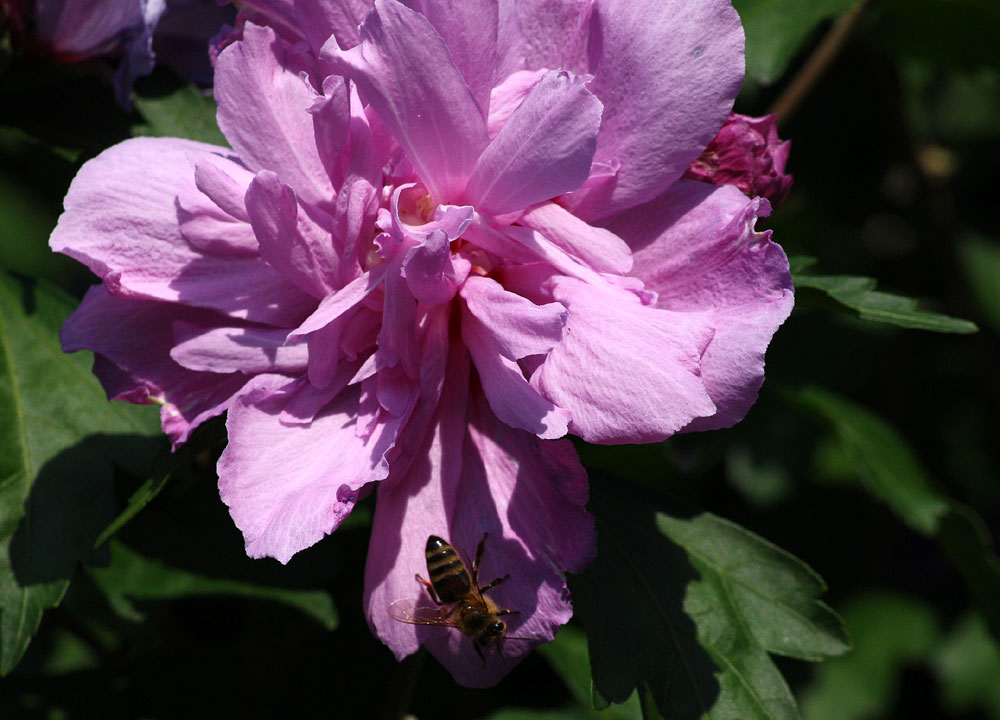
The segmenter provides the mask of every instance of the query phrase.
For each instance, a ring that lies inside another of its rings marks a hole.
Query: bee
[[[470,570],[457,550],[446,540],[434,535],[428,537],[425,552],[429,581],[416,574],[416,580],[425,588],[437,607],[417,606],[415,600],[398,600],[389,605],[388,612],[393,619],[409,624],[453,627],[472,639],[474,648],[485,665],[486,661],[482,649],[496,646],[503,660],[501,642],[506,638],[507,624],[500,617],[519,614],[518,610],[500,609],[485,593],[509,579],[509,573],[482,586],[478,585],[478,572],[487,536],[485,533],[478,545]],[[510,637],[509,639],[528,640]]]

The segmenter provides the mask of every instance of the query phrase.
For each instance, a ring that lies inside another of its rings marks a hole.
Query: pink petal
[[[744,38],[740,19],[729,0],[687,0],[678,3],[659,0],[597,0],[590,36],[590,71],[595,77],[590,87],[605,107],[595,160],[606,164],[621,163],[616,183],[604,185],[571,200],[571,208],[584,219],[603,217],[654,198],[680,176],[714,136],[728,114],[742,82],[744,66]]]
[[[261,171],[250,184],[246,194],[246,206],[253,229],[260,243],[260,257],[307,293],[319,299],[325,298],[335,291],[335,283],[340,274],[338,259],[334,256],[329,232],[320,227],[305,213],[300,213],[295,194],[289,186],[281,183],[276,174],[269,171]]]
[[[171,359],[170,350],[175,345],[172,328],[175,321],[209,325],[226,319],[211,312],[162,302],[127,300],[112,297],[102,285],[90,289],[77,309],[66,322],[59,333],[65,353],[85,349],[96,352],[94,370],[110,398],[139,403],[155,402],[161,404],[161,419],[164,432],[170,437],[175,448],[184,442],[200,423],[225,411],[231,398],[245,384],[247,377],[241,373],[223,374],[193,371],[182,367]]]
[[[695,418],[713,415],[716,409],[701,379],[701,356],[712,336],[711,320],[703,313],[681,313],[644,306],[636,295],[608,284],[587,284],[572,278],[555,278],[554,298],[570,310],[562,342],[553,349],[531,379],[531,385],[572,416],[571,430],[589,442],[610,444],[660,441],[687,425]]]
[[[536,230],[558,247],[597,271],[619,274],[626,274],[632,269],[633,261],[629,247],[620,237],[605,229],[589,225],[556,203],[547,202],[529,209],[519,218],[519,223]]]
[[[502,4],[503,13],[510,16],[506,24],[516,27],[516,32],[508,32],[503,39],[502,48],[522,59],[525,69],[549,68],[554,69],[562,68],[577,72],[586,72],[588,28],[593,10],[593,0],[520,0]]]
[[[220,494],[245,539],[249,557],[273,557],[285,564],[295,553],[315,543],[338,526],[351,510],[363,485],[384,478],[388,471],[384,455],[392,447],[401,420],[382,423],[367,441],[357,437],[354,427],[358,412],[358,391],[345,389],[307,425],[283,425],[278,419],[289,400],[288,391],[295,389],[295,382],[278,375],[259,375],[247,385],[230,406],[227,424],[229,444],[219,460]]]
[[[250,374],[268,372],[283,373],[304,371],[308,361],[308,352],[305,346],[283,346],[289,331],[258,328],[232,327],[207,328],[179,321],[173,324],[175,345],[170,351],[170,357],[180,365],[192,370],[220,373],[239,372]]]
[[[365,577],[365,605],[372,628],[400,659],[425,644],[461,685],[477,687],[493,685],[537,644],[552,639],[557,628],[572,614],[563,571],[580,571],[594,555],[594,523],[583,507],[587,497],[585,474],[567,441],[543,441],[498,422],[481,396],[468,396],[468,363],[460,349],[451,356],[445,388],[418,459],[405,475],[394,474],[380,485]],[[431,533],[446,538],[469,557],[487,532],[479,579],[482,584],[510,572],[511,578],[488,593],[500,607],[520,611],[509,618],[509,635],[531,639],[504,641],[504,663],[495,649],[487,649],[485,669],[474,650],[471,640],[452,628],[417,626],[401,623],[388,616],[388,606],[395,601],[423,596],[414,574],[426,575],[424,548]]]
[[[485,125],[485,111],[478,106],[461,74],[452,61],[445,43],[425,17],[393,0],[376,0],[375,7],[362,26],[362,44],[350,50],[342,51],[331,43],[324,47],[324,56],[359,85],[363,99],[372,106],[400,144],[420,179],[438,203],[459,200],[473,165],[488,141]]]
[[[459,285],[468,275],[472,265],[460,258],[453,259],[447,234],[442,230],[437,230],[428,234],[425,241],[407,251],[402,267],[402,273],[413,296],[420,302],[430,305],[441,305],[451,300],[457,291]]]
[[[500,345],[492,332],[463,306],[462,313],[462,338],[474,362],[485,395],[493,411],[500,420],[512,427],[527,431],[546,439],[559,438],[566,434],[570,416],[566,411],[538,393],[525,379],[517,363],[503,356]]]
[[[489,138],[493,140],[510,117],[530,91],[547,72],[544,68],[537,70],[522,70],[511,73],[498,85],[492,89],[490,99],[487,125]]]
[[[366,297],[380,286],[390,268],[390,263],[381,263],[368,272],[357,278],[334,294],[325,298],[311,315],[302,322],[289,336],[290,340],[317,331],[333,322],[355,307]]]
[[[65,210],[49,241],[52,248],[82,262],[103,279],[110,292],[118,296],[169,301],[217,310],[230,316],[267,324],[296,325],[313,308],[315,301],[257,258],[209,255],[192,248],[181,235],[176,200],[178,188],[193,175],[187,154],[202,151],[229,155],[224,149],[183,140],[161,138],[135,138],[114,146],[84,165],[74,180],[64,202]]]
[[[319,54],[320,49],[332,33],[340,47],[346,49],[353,47],[361,42],[359,27],[371,9],[373,4],[371,0],[324,0],[320,3],[316,0],[294,0],[294,4],[299,20],[299,24],[306,36],[315,54]]]
[[[539,305],[508,291],[496,281],[486,277],[472,276],[463,285],[461,295],[469,311],[492,336],[501,354],[509,360],[517,360],[530,355],[546,353],[562,339],[563,329],[566,318],[566,309],[557,303]]]
[[[285,47],[273,30],[247,23],[242,40],[224,49],[216,61],[215,97],[219,105],[217,117],[219,126],[242,160],[253,171],[272,170],[293,187],[300,197],[319,206],[327,206],[332,202],[334,191],[317,147],[313,117],[308,111],[313,102],[314,92],[297,74],[287,67]]]
[[[498,0],[412,0],[408,4],[426,17],[445,42],[452,60],[461,73],[478,105],[484,113],[488,110],[494,77],[497,49]]]
[[[702,359],[702,378],[719,412],[710,417],[697,419],[684,429],[689,431],[727,427],[739,421],[753,404],[764,378],[764,353],[776,329],[787,317],[793,305],[793,292],[787,261],[780,247],[769,241],[770,231],[759,233],[752,228],[757,217],[767,215],[767,201],[749,199],[733,186],[714,187],[691,181],[680,181],[662,198],[610,219],[610,226],[632,240],[636,259],[635,274],[659,294],[658,306],[674,310],[710,313],[715,334]]]
[[[563,71],[551,71],[538,81],[480,157],[469,179],[466,196],[481,212],[501,215],[576,189],[586,180],[593,160],[601,119],[602,105],[584,85],[588,78]]]

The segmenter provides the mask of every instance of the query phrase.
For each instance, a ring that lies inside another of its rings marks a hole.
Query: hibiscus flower
[[[248,3],[240,30],[216,60],[218,122],[233,149],[174,139],[133,139],[108,150],[82,167],[69,192],[51,247],[89,265],[101,278],[63,329],[64,348],[94,350],[96,372],[112,398],[161,403],[163,428],[178,445],[204,420],[228,410],[229,444],[219,462],[220,492],[253,557],[289,558],[336,529],[364,492],[377,492],[363,597],[371,628],[401,659],[425,644],[462,684],[489,685],[572,616],[564,572],[582,570],[595,552],[594,524],[585,508],[588,484],[567,432],[594,443],[659,442],[675,433],[727,427],[743,418],[763,381],[764,350],[793,303],[786,256],[753,223],[770,209],[767,200],[681,177],[726,121],[743,74],[743,32],[728,0],[462,1],[436,0],[315,3]],[[471,553],[486,532],[481,578],[511,577],[489,593],[500,607],[511,608],[510,634],[522,638],[480,661],[470,640],[453,629],[403,624],[387,608],[401,598],[428,598],[413,575],[425,572],[424,546],[434,534]]]

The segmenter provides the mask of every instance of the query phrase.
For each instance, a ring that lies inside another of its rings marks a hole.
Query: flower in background
[[[185,78],[204,83],[210,79],[209,42],[236,15],[231,8],[221,8],[212,0],[35,0],[33,45],[59,62],[74,63],[93,58],[113,58],[118,60],[114,83],[116,98],[123,108],[131,108],[131,91],[135,80],[152,72],[158,56]]]
[[[615,0],[543,2],[463,1],[283,3],[256,1],[215,61],[219,124],[233,150],[174,139],[134,139],[109,149],[83,167],[69,191],[51,247],[85,263],[102,278],[62,329],[65,350],[93,349],[95,371],[112,398],[160,403],[164,431],[179,445],[206,419],[228,411],[229,444],[219,462],[220,491],[253,557],[290,558],[337,528],[363,493],[378,489],[363,596],[370,625],[400,658],[426,645],[462,684],[492,685],[536,643],[548,641],[572,613],[564,572],[581,570],[593,556],[595,540],[584,473],[566,433],[597,443],[657,442],[679,432],[728,427],[743,418],[763,381],[764,350],[792,307],[792,288],[784,253],[753,222],[769,212],[768,200],[682,178],[729,114],[743,74],[743,30],[729,0]],[[468,639],[453,630],[402,624],[387,614],[391,602],[419,595],[425,542],[434,533],[469,551],[489,531],[482,577],[512,576],[492,593],[499,605],[515,609],[510,634],[525,638],[480,661]]]
[[[722,128],[704,151],[689,167],[686,177],[716,185],[733,184],[750,197],[766,197],[775,208],[786,198],[794,178],[785,172],[790,148],[790,141],[781,142],[777,135],[776,116],[772,114],[757,118],[731,113]]]

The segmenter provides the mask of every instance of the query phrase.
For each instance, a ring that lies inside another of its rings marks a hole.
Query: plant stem
[[[849,36],[867,3],[863,1],[837,20],[823,39],[768,111],[777,115],[777,121],[780,126],[788,120],[822,75],[843,46]]]

